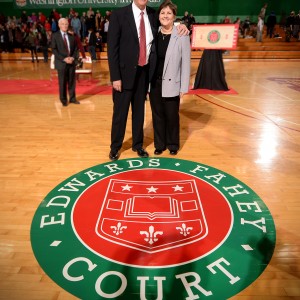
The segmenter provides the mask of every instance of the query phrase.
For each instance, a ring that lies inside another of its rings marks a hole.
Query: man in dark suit
[[[97,38],[95,33],[93,29],[94,28],[89,28],[88,33],[88,38],[87,36],[88,42],[88,52],[90,53],[92,61],[95,62],[96,62],[97,58],[96,53],[96,46]]]
[[[111,14],[108,33],[108,59],[111,79],[113,87],[113,113],[111,135],[111,142],[109,158],[116,161],[119,157],[119,151],[122,145],[125,134],[128,112],[130,104],[132,108],[132,150],[137,152],[138,156],[145,158],[149,156],[147,152],[143,149],[143,136],[144,114],[145,101],[149,82],[149,69],[152,62],[150,51],[153,51],[152,42],[157,32],[158,24],[158,20],[155,10],[146,6],[149,0],[133,0],[132,4],[116,10]],[[140,54],[141,28],[145,28],[145,43],[142,49],[146,48],[143,62],[141,62],[139,55]],[[144,23],[142,26],[141,21]]]
[[[54,55],[55,59],[54,63],[58,73],[59,89],[60,100],[64,106],[68,106],[67,93],[68,88],[70,103],[79,104],[81,103],[76,100],[76,95],[75,91],[76,85],[75,68],[76,70],[75,61],[78,54],[76,42],[74,36],[70,35],[67,31],[69,26],[68,20],[62,17],[58,22],[60,30],[53,34],[51,42],[52,51]]]

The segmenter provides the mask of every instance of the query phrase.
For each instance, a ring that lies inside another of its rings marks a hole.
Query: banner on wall
[[[113,7],[117,8],[128,5],[133,1],[129,0],[14,0],[14,7],[22,9],[40,9],[49,8],[53,9],[53,8],[57,9],[62,8],[82,8],[91,7],[96,8],[109,7]],[[148,5],[154,7],[159,6],[164,0],[148,0]]]
[[[211,24],[209,25],[194,25],[192,33],[192,49],[225,49],[229,50],[231,49],[235,49],[237,45],[238,36],[238,32],[239,24]]]

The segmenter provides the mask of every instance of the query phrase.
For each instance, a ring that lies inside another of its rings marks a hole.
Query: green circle
[[[144,159],[132,158],[97,165],[82,171],[70,177],[54,188],[45,198],[37,209],[31,225],[31,242],[33,251],[38,262],[48,276],[62,288],[81,299],[141,299],[141,295],[149,299],[156,299],[161,296],[165,299],[195,299],[207,296],[211,299],[227,299],[237,294],[256,280],[267,266],[273,254],[276,240],[276,231],[272,216],[266,205],[252,189],[234,177],[222,171],[200,163],[186,160],[163,158],[152,158]],[[197,260],[176,266],[151,268],[146,265],[142,268],[124,265],[104,258],[91,251],[81,243],[73,230],[71,217],[73,205],[81,194],[96,182],[113,175],[130,170],[150,169],[164,169],[188,174],[204,181],[218,190],[225,196],[233,212],[233,227],[224,243],[218,248],[204,257]]]
[[[209,32],[207,36],[208,41],[212,44],[214,44],[218,43],[221,37],[221,36],[220,32],[216,30],[213,30]],[[212,39],[212,37],[211,39],[212,35],[216,35],[217,37],[216,39]]]

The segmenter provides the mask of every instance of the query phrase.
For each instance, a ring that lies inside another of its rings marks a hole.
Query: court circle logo
[[[191,161],[165,158],[151,158],[147,159],[129,159],[97,165],[72,176],[60,184],[47,195],[38,208],[34,216],[31,227],[31,242],[33,251],[37,260],[47,275],[62,288],[81,299],[204,299],[227,299],[235,295],[252,283],[262,273],[272,257],[276,238],[275,227],[272,216],[264,203],[253,190],[232,176],[210,166]]]
[[[219,41],[221,37],[221,36],[220,32],[216,30],[213,30],[209,32],[207,38],[210,43],[214,44],[218,42],[219,42]]]

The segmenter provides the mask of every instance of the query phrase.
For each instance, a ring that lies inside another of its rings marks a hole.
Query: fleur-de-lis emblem
[[[185,236],[189,235],[191,230],[194,228],[192,227],[186,227],[186,224],[184,223],[183,222],[182,227],[177,227],[175,228],[181,232],[179,233]]]
[[[149,232],[145,231],[140,231],[141,236],[142,235],[146,235],[146,238],[143,239],[151,245],[155,242],[158,241],[157,235],[162,235],[163,233],[163,231],[156,231],[155,233],[154,228],[154,226],[150,225],[152,226],[149,226]]]
[[[121,222],[118,222],[117,226],[112,226],[109,228],[113,229],[113,233],[115,233],[117,235],[122,234],[124,229],[127,229],[127,226],[123,226],[122,227]]]

